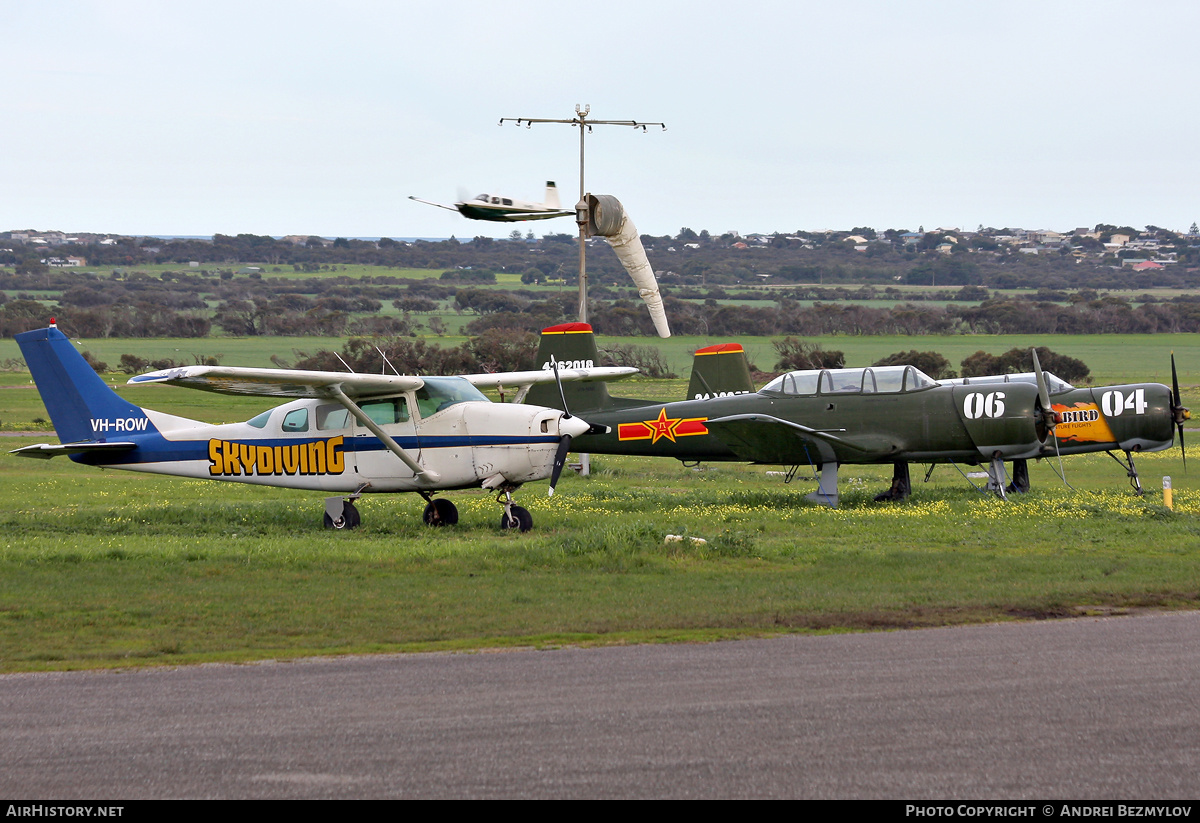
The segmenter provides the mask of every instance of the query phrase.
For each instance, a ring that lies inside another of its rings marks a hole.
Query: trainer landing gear
[[[1007,493],[1025,493],[1029,491],[1030,487],[1030,482],[1027,461],[1026,459],[1015,459],[1012,461],[1013,467],[1011,482],[1007,485],[1005,489]]]
[[[838,487],[838,464],[832,461],[821,464],[819,471],[818,489],[804,496],[806,500],[836,508],[839,502]]]
[[[993,493],[1002,500],[1007,500],[1006,491],[1007,485],[1006,481],[1007,475],[1005,469],[1003,456],[997,451],[993,456],[988,469],[988,475],[987,490]]]
[[[457,509],[452,502],[444,498],[433,498],[427,493],[422,493],[427,502],[423,515],[423,522],[427,525],[436,527],[457,525],[459,517]]]
[[[906,499],[911,494],[911,486],[908,462],[895,462],[894,467],[893,481],[889,490],[875,496],[874,502],[899,501]]]
[[[1140,483],[1139,476],[1132,457],[1132,452],[1138,449],[1132,450],[1125,450],[1126,461],[1123,461],[1110,451],[1105,452],[1125,469],[1131,485],[1136,494],[1140,496],[1144,495],[1144,491]]]
[[[531,514],[528,510],[512,503],[511,489],[503,489],[496,499],[504,508],[499,527],[503,530],[516,529],[523,533],[531,530],[533,525]]]

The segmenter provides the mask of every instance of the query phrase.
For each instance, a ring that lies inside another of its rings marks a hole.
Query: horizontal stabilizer
[[[554,372],[550,369],[516,372],[505,372],[464,375],[464,378],[477,387],[487,388],[500,386],[517,388],[536,384],[556,382]],[[639,373],[639,369],[632,367],[590,367],[588,368],[559,368],[558,377],[564,382],[589,382],[598,381],[605,382],[627,378]]]
[[[129,442],[81,442],[62,444],[36,444],[9,451],[10,454],[41,459],[49,459],[56,456],[67,454],[107,452],[124,452],[135,448],[136,444]]]

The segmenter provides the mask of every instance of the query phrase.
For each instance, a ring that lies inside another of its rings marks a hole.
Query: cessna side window
[[[444,378],[426,377],[424,386],[416,391],[417,408],[422,418],[426,418],[444,409],[462,402],[481,401],[487,402],[487,398],[469,382],[460,378]]]
[[[389,425],[407,422],[409,418],[407,399],[403,397],[364,402],[361,407],[365,414],[375,423],[379,425]]]
[[[304,432],[308,430],[308,408],[302,408],[289,411],[284,419],[281,427],[283,432]]]
[[[316,413],[316,425],[318,430],[328,430],[343,429],[349,427],[349,411],[340,405],[336,404],[317,406]]]
[[[260,429],[264,429],[271,414],[271,409],[256,416],[247,422],[248,425]]]

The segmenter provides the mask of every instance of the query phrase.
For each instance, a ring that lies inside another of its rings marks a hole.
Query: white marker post
[[[1163,501],[1166,508],[1173,510],[1173,496],[1171,480],[1171,476],[1163,476]]]

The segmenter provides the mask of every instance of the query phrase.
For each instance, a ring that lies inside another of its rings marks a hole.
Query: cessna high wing
[[[451,205],[447,205],[410,196],[410,200],[457,212],[470,219],[500,222],[513,222],[546,219],[576,214],[573,210],[564,210],[560,205],[556,184],[550,180],[546,184],[545,201],[541,203],[524,201],[494,194],[483,193],[470,200],[463,200]]]
[[[588,422],[555,409],[519,404],[492,404],[478,389],[501,386],[526,391],[530,385],[557,381],[554,370],[434,377],[202,366],[176,368],[135,376],[129,384],[161,383],[221,393],[296,399],[241,423],[213,425],[138,407],[111,391],[52,321],[50,327],[15,336],[62,443],[27,446],[13,453],[43,459],[65,453],[78,463],[108,468],[321,491],[337,495],[326,499],[324,522],[330,528],[355,528],[361,520],[354,502],[362,493],[417,492],[427,501],[423,520],[430,525],[456,524],[459,514],[449,499],[432,497],[436,491],[476,487],[495,490],[504,508],[501,526],[528,531],[533,522],[527,510],[512,503],[511,492],[525,482],[550,478],[552,494],[572,439],[592,430]],[[614,379],[636,373],[632,368],[558,368],[557,379],[583,381]]]
[[[818,490],[807,497],[817,503],[838,505],[838,467],[842,464],[866,464],[922,462],[989,463],[1003,471],[1003,461],[1035,457],[1042,453],[1055,422],[1042,397],[1044,385],[1024,383],[980,387],[941,385],[911,365],[867,368],[806,370],[785,373],[758,391],[689,392],[694,399],[678,402],[631,405],[609,396],[604,386],[563,386],[563,398],[573,411],[608,430],[579,437],[574,445],[579,452],[673,457],[683,461],[739,461],[790,466],[812,465],[819,473]],[[590,328],[570,334],[543,334],[541,353],[566,360],[595,358],[595,345]],[[552,406],[559,402],[545,387],[532,387],[528,399]]]

